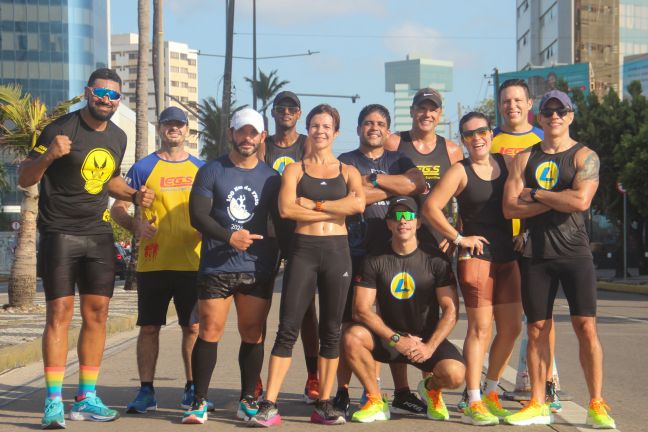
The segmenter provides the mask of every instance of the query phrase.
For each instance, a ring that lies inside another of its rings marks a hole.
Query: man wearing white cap
[[[201,257],[197,281],[200,329],[192,354],[192,367],[195,389],[194,400],[190,409],[183,414],[182,423],[204,423],[207,418],[207,392],[217,358],[218,343],[223,334],[226,319],[233,298],[237,311],[239,332],[241,336],[239,359],[242,385],[238,415],[242,420],[256,413],[257,405],[253,395],[263,361],[263,328],[269,309],[274,279],[273,275],[278,253],[276,241],[267,235],[267,221],[269,215],[275,216],[280,182],[279,174],[257,158],[257,150],[266,137],[263,119],[259,113],[249,108],[243,108],[233,114],[228,135],[232,143],[232,149],[228,154],[208,163],[199,170],[191,192],[189,204],[191,223],[202,235]]]

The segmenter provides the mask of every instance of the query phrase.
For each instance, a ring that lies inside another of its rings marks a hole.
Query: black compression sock
[[[305,359],[308,374],[317,374],[318,370],[318,357],[316,356],[312,357],[310,356],[306,356]]]
[[[198,337],[193,348],[191,361],[192,367],[192,374],[194,379],[195,399],[198,400],[207,398],[207,394],[213,371],[215,367],[217,360],[218,342],[208,342]]]
[[[254,344],[252,343],[241,342],[239,353],[239,363],[241,379],[241,398],[247,395],[254,395],[256,384],[262,368],[264,356],[264,350],[263,343]]]

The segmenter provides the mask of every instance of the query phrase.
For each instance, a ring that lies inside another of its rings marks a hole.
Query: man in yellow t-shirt
[[[159,333],[162,325],[166,325],[166,315],[170,300],[173,298],[182,332],[181,352],[187,381],[181,404],[186,409],[193,401],[193,384],[191,368],[191,354],[198,332],[198,324],[190,322],[191,313],[197,301],[196,281],[201,243],[199,234],[191,225],[189,217],[189,196],[196,173],[204,163],[183,150],[188,131],[188,118],[184,111],[176,107],[170,107],[161,112],[158,123],[158,133],[161,139],[161,149],[135,163],[126,175],[126,181],[137,190],[143,185],[155,191],[157,197],[150,209],[142,209],[142,217],[138,220],[128,214],[131,202],[117,200],[110,211],[115,221],[135,234],[140,240],[137,268],[138,294],[138,325],[140,329],[137,345],[137,361],[141,385],[137,398],[126,407],[128,413],[143,413],[157,408],[153,384],[159,347]]]

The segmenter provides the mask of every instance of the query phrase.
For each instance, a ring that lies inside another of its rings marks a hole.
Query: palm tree
[[[50,123],[67,112],[69,107],[81,101],[81,96],[59,103],[49,115],[45,105],[38,98],[34,98],[28,93],[23,93],[22,88],[16,85],[0,85],[0,147],[6,159],[12,158],[16,162],[25,158],[29,152],[33,149],[42,130]],[[33,301],[36,290],[36,223],[38,212],[39,185],[34,185],[27,188],[18,187],[23,193],[23,200],[21,206],[20,228],[8,285],[9,307],[28,307],[33,305]]]
[[[198,122],[201,126],[200,137],[203,141],[203,146],[201,152],[201,156],[208,160],[212,160],[228,152],[229,148],[228,143],[220,141],[221,131],[221,117],[222,109],[215,98],[210,96],[204,99],[202,103],[198,104],[196,108]],[[236,101],[232,99],[231,108],[232,113],[237,110]]]
[[[262,100],[261,109],[266,130],[267,130],[268,126],[267,110],[273,98],[285,85],[289,84],[288,80],[279,81],[277,74],[277,70],[273,70],[267,75],[259,69],[259,79],[255,82],[251,79],[247,77],[244,79],[250,83],[256,93],[257,99]]]

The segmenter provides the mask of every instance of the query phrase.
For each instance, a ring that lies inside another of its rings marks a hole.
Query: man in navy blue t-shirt
[[[199,301],[200,332],[192,353],[192,367],[195,389],[193,405],[183,416],[182,423],[203,423],[207,418],[207,392],[217,357],[218,343],[223,333],[226,319],[233,298],[236,304],[241,342],[239,354],[242,387],[237,417],[244,419],[256,413],[257,407],[253,394],[263,361],[263,328],[270,307],[278,249],[275,239],[268,237],[267,222],[269,217],[275,215],[281,177],[270,167],[258,159],[256,153],[266,137],[263,119],[259,113],[249,108],[244,108],[233,114],[228,132],[233,148],[228,154],[206,164],[198,171],[190,197],[190,211],[191,223],[202,235],[201,257],[197,285]]]
[[[425,190],[425,180],[422,174],[408,157],[399,151],[387,151],[383,146],[389,136],[390,118],[389,111],[383,105],[372,104],[363,108],[359,114],[357,130],[360,143],[358,149],[340,155],[338,160],[357,168],[362,176],[366,202],[366,207],[363,214],[347,218],[348,235],[352,258],[353,276],[358,273],[364,256],[387,245],[391,236],[385,222],[389,198],[393,196],[420,194]],[[396,386],[395,398],[392,404],[409,413],[425,414],[425,405],[408,389],[406,366],[394,364],[393,373]],[[335,400],[336,405],[340,410],[348,411],[348,387],[352,372],[342,356],[338,370],[338,390]],[[343,318],[343,323],[350,323],[352,319],[352,308],[354,292],[353,284],[350,288]]]

